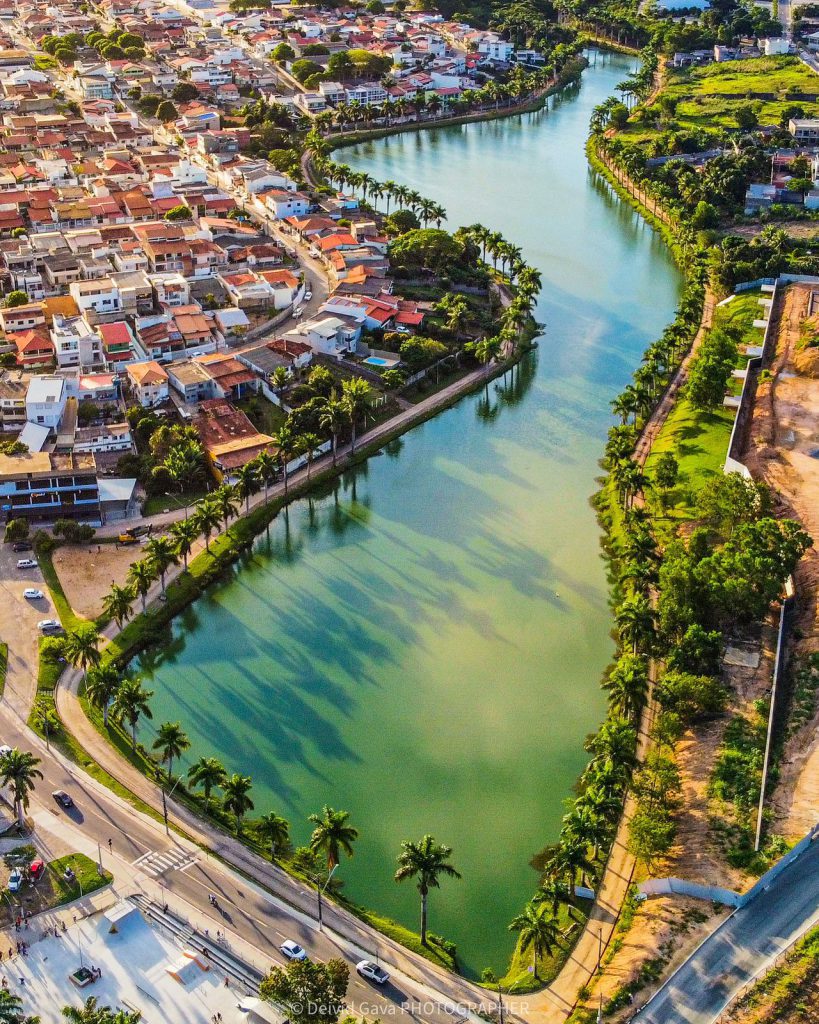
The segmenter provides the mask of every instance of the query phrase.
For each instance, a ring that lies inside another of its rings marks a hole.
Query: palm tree
[[[248,794],[252,786],[251,778],[234,773],[223,782],[222,787],[224,794],[223,804],[226,810],[233,813],[236,819],[237,832],[241,832],[241,824],[243,816],[249,811],[254,809],[254,803]]]
[[[18,825],[22,828],[24,824],[24,811],[29,807],[29,797],[35,786],[35,779],[43,779],[43,774],[36,766],[40,763],[40,759],[36,757],[30,752],[15,748],[0,759],[0,783],[4,786],[11,785],[14,808],[17,815]]]
[[[193,545],[198,537],[200,532],[199,525],[195,517],[188,517],[172,524],[169,531],[175,542],[177,554],[181,556],[183,560],[184,572],[188,571],[188,557],[192,550]]]
[[[0,1024],[24,1024],[28,1020],[22,1010],[22,1000],[17,996],[11,993],[8,989],[2,988],[0,991]],[[38,1018],[29,1018],[33,1022],[38,1021]]]
[[[263,839],[270,843],[271,860],[275,860],[277,848],[285,846],[290,842],[290,826],[288,820],[271,812],[260,817],[256,826],[257,834]]]
[[[213,498],[216,505],[219,510],[220,518],[224,524],[225,532],[228,529],[230,518],[238,514],[238,508],[235,498],[236,493],[234,488],[228,484],[223,484],[217,490],[213,492]]]
[[[549,873],[543,880],[538,890],[533,897],[531,902],[535,904],[547,904],[550,908],[552,916],[556,917],[560,906],[563,905],[572,906],[572,892],[565,880]]]
[[[57,715],[52,701],[44,697],[38,697],[33,702],[31,714],[31,721],[35,729],[43,733],[46,741],[47,749],[50,749],[50,733],[57,730],[60,724],[60,720]]]
[[[615,664],[604,685],[609,694],[609,706],[617,714],[632,720],[636,719],[642,711],[648,701],[649,681],[647,666],[644,658],[633,654],[623,654]]]
[[[617,610],[615,617],[620,640],[623,645],[631,645],[632,653],[636,655],[639,649],[650,647],[654,634],[654,614],[649,600],[644,594],[635,594],[626,598]]]
[[[267,504],[268,498],[269,484],[275,479],[277,464],[276,459],[269,450],[265,449],[256,456],[255,461],[259,477],[264,487],[264,496],[265,504]]]
[[[96,997],[90,995],[81,1007],[66,1006],[62,1008],[62,1015],[73,1024],[109,1024],[111,1017],[110,1007],[100,1006]]]
[[[249,514],[249,504],[250,498],[258,489],[259,478],[257,465],[254,460],[241,467],[236,472],[236,492],[239,497],[244,499],[245,503],[245,514]]]
[[[519,932],[521,950],[525,951],[531,947],[533,955],[533,976],[537,979],[538,959],[546,955],[550,955],[559,943],[559,931],[557,923],[554,917],[544,915],[539,907],[530,902],[525,907],[522,913],[516,916],[509,925],[509,930]]]
[[[119,723],[127,722],[130,727],[132,751],[136,753],[136,732],[138,723],[141,716],[152,720],[152,712],[149,705],[150,699],[153,695],[153,691],[144,689],[137,678],[125,678],[116,692],[111,708],[112,717]]]
[[[359,419],[369,407],[371,394],[371,390],[369,384],[361,378],[349,378],[342,381],[343,400],[346,404],[352,429],[351,444],[351,452],[355,453],[357,425]]]
[[[129,619],[133,609],[134,592],[131,587],[118,585],[113,583],[109,592],[104,598],[102,604],[103,612],[106,617],[115,621],[118,628],[122,629],[124,622]]]
[[[118,691],[121,681],[121,676],[113,664],[109,663],[92,670],[88,673],[85,683],[85,695],[91,705],[103,711],[103,726],[108,728],[108,714],[109,706]]]
[[[321,439],[314,433],[309,432],[302,435],[299,440],[299,450],[306,456],[307,462],[307,481],[309,482],[311,474],[312,463],[317,449],[321,443]]]
[[[172,766],[174,757],[181,757],[182,753],[190,748],[190,741],[179,722],[165,722],[159,727],[156,739],[153,744],[153,749],[159,751],[161,760],[168,762],[168,776],[172,776]]]
[[[96,627],[91,623],[79,625],[74,631],[68,633],[63,644],[63,655],[73,667],[81,669],[85,678],[89,669],[98,665],[101,658],[99,650],[100,634]]]
[[[193,517],[200,531],[204,534],[206,541],[206,551],[210,553],[209,543],[211,534],[217,529],[221,521],[221,516],[219,507],[213,497],[210,496],[200,501],[197,506],[196,511]]]
[[[205,797],[205,811],[208,807],[211,793],[213,787],[220,787],[226,779],[226,770],[220,761],[213,757],[200,757],[188,770],[188,778],[193,786],[202,786]]]
[[[127,578],[134,591],[141,597],[142,614],[146,614],[146,598],[151,586],[156,578],[154,568],[149,559],[145,558],[135,562],[130,566]]]
[[[448,846],[436,843],[433,837],[427,833],[419,842],[403,841],[401,852],[398,859],[399,867],[394,876],[397,883],[412,878],[418,878],[418,889],[421,899],[421,943],[426,946],[427,930],[428,898],[430,888],[440,888],[440,876],[460,879],[462,877],[449,861],[452,851]]]
[[[342,851],[352,858],[353,854],[352,845],[359,836],[358,830],[348,824],[349,811],[336,811],[325,804],[321,814],[311,814],[308,820],[316,825],[311,835],[309,846],[313,852],[326,854],[328,869],[331,870],[340,863],[340,855]]]
[[[279,457],[282,467],[284,483],[284,494],[286,499],[288,492],[288,465],[292,458],[297,448],[297,442],[295,434],[292,428],[288,423],[284,423],[273,436],[273,441],[278,449]]]
[[[166,591],[165,578],[167,570],[172,566],[178,564],[178,555],[176,547],[170,537],[165,535],[148,540],[146,546],[147,558],[154,572],[159,575],[161,583],[161,592],[164,597]]]
[[[336,398],[335,393],[327,400],[321,412],[319,423],[322,429],[330,432],[332,436],[332,462],[335,467],[337,460],[337,450],[338,436],[349,421],[349,407],[347,403]]]

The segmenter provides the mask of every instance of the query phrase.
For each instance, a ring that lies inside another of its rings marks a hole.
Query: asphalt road
[[[819,919],[817,894],[819,890],[819,838],[755,899],[729,917],[681,966],[655,996],[632,1020],[641,1024],[712,1024],[729,1001],[796,937]]]

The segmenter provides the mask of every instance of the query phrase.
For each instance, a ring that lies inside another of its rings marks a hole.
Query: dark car
[[[73,801],[70,795],[63,791],[58,790],[51,793],[56,802],[66,809],[71,809],[74,805]]]
[[[33,546],[31,542],[27,541],[21,541],[13,544],[11,549],[15,552],[19,552],[32,550]]]

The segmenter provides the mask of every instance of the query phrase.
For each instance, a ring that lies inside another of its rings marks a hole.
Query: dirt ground
[[[100,614],[102,597],[108,592],[112,583],[124,584],[130,564],[142,556],[140,545],[124,546],[107,543],[99,545],[93,544],[86,546],[66,546],[56,549],[53,556],[53,562],[68,599],[77,614],[92,619]]]
[[[793,362],[802,322],[808,311],[811,289],[806,285],[792,285],[787,290],[774,363],[772,383],[761,386],[758,393],[746,462],[755,476],[766,480],[780,495],[784,511],[798,519],[819,545],[819,459],[812,454],[819,449],[819,380],[797,375]],[[819,717],[818,713],[812,721],[803,726],[786,744],[779,781],[774,796],[775,830],[794,839],[802,835],[819,819]],[[806,554],[795,575],[797,598],[793,634],[792,653],[798,657],[819,650],[819,616],[817,612],[817,594],[819,590],[819,552],[815,546]]]

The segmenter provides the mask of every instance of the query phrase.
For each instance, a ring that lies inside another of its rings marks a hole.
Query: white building
[[[26,396],[26,417],[28,421],[56,430],[64,414],[67,398],[67,385],[63,378],[55,376],[39,376],[31,379]]]
[[[57,314],[53,317],[53,324],[50,335],[55,347],[56,362],[61,369],[74,367],[89,368],[103,363],[102,340],[82,316],[67,317]]]
[[[109,276],[95,281],[80,281],[72,282],[69,286],[69,292],[83,315],[91,314],[92,318],[120,312],[121,308],[121,301],[118,289]]]

